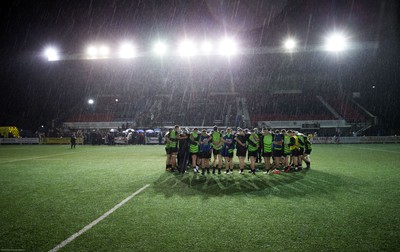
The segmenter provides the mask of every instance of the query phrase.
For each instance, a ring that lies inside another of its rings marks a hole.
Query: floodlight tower
[[[220,41],[219,50],[219,54],[221,55],[230,56],[234,55],[238,53],[238,48],[237,44],[233,39],[229,38],[225,38]]]
[[[347,44],[347,39],[345,35],[343,33],[339,32],[336,32],[332,33],[326,37],[325,50],[332,53],[335,53],[336,56],[339,57],[341,52],[347,49],[348,45]],[[337,59],[338,68],[337,69],[338,87],[341,92],[343,90],[342,75],[341,63],[339,59]]]
[[[194,55],[197,54],[196,49],[193,42],[190,40],[184,39],[186,40],[182,41],[179,47],[179,55],[185,57],[189,57]]]
[[[293,52],[295,49],[297,45],[297,41],[296,40],[292,38],[288,38],[284,43],[284,47],[286,51],[291,52]]]
[[[135,49],[133,45],[129,43],[125,42],[122,44],[121,45],[119,51],[119,57],[122,58],[131,58],[135,57]]]
[[[327,51],[335,52],[339,52],[345,50],[347,47],[347,40],[345,36],[341,33],[333,33],[326,37],[326,41],[325,48]]]
[[[167,52],[167,48],[166,44],[160,41],[159,41],[155,43],[153,49],[154,53],[161,57],[164,56]]]
[[[48,61],[56,61],[60,59],[58,51],[54,48],[52,47],[50,47],[45,50],[44,54]]]

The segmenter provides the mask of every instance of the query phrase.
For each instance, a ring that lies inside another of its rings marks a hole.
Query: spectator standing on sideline
[[[76,146],[76,135],[74,131],[71,136],[71,149],[74,148],[75,150]]]

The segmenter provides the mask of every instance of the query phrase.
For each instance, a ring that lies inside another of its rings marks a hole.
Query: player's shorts
[[[203,159],[207,159],[211,158],[211,152],[209,151],[205,151],[207,152],[199,152],[198,154],[198,158]]]
[[[236,152],[236,156],[239,157],[246,157],[246,152],[248,151],[244,148],[237,148]]]
[[[215,156],[221,154],[221,152],[222,148],[217,150],[218,149],[214,149],[213,147],[213,155]]]
[[[283,149],[279,150],[273,150],[273,157],[282,157],[283,155]]]
[[[272,156],[272,152],[262,152],[262,157],[271,157]]]
[[[297,156],[301,155],[300,152],[300,150],[298,149],[293,149],[295,150],[291,150],[291,154],[293,157],[297,157]]]
[[[289,152],[284,152],[283,155],[285,157],[290,156],[292,154]]]
[[[167,149],[167,153],[170,154],[178,153],[178,148],[176,147],[171,147]]]
[[[190,155],[197,155],[198,157],[199,152],[190,152]]]
[[[232,158],[233,156],[233,152],[227,152],[225,153],[224,153],[223,157],[225,157]]]
[[[299,153],[299,155],[303,155],[304,153],[304,148],[300,148]]]
[[[258,157],[258,150],[254,151],[248,151],[248,157]]]
[[[305,149],[304,154],[309,155],[311,154],[312,150],[310,149]]]

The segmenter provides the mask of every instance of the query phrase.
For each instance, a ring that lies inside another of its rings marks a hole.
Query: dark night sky
[[[348,91],[359,91],[366,93],[364,97],[372,105],[367,107],[381,117],[388,126],[399,128],[400,114],[396,110],[400,105],[398,99],[399,93],[399,5],[397,0],[299,0],[295,1],[291,0],[243,0],[239,1],[199,0],[185,1],[181,0],[147,1],[110,0],[82,1],[67,0],[41,1],[2,1],[0,10],[2,38],[0,53],[2,64],[0,71],[1,82],[0,125],[13,125],[34,129],[68,110],[71,104],[78,102],[94,92],[110,92],[109,83],[116,82],[115,89],[123,89],[130,83],[149,81],[148,72],[142,75],[125,66],[120,66],[114,62],[92,63],[75,60],[51,64],[43,60],[41,52],[49,43],[58,46],[66,54],[73,54],[81,52],[86,44],[93,41],[105,41],[110,44],[115,44],[124,39],[129,39],[138,44],[140,50],[148,50],[148,44],[159,37],[173,41],[185,34],[198,38],[218,36],[224,33],[231,34],[245,47],[257,47],[262,46],[275,47],[280,45],[282,38],[290,34],[294,35],[303,43],[310,45],[320,43],[321,35],[335,28],[350,31],[354,40],[363,42],[374,41],[379,43],[379,48],[373,51],[369,50],[346,58],[347,62],[343,65],[344,79]],[[313,69],[310,64],[302,68],[301,61],[298,65],[292,64],[293,71],[298,74],[305,73],[321,74],[329,68]],[[268,62],[258,55],[255,59],[247,60],[246,64]],[[321,56],[305,55],[306,60]],[[287,74],[275,65],[275,71]],[[371,91],[371,86],[377,87]]]

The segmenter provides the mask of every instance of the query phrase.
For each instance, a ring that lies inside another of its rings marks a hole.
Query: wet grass
[[[201,176],[190,173],[183,175],[164,172],[165,157],[163,146],[79,146],[73,151],[67,146],[0,146],[0,250],[19,249],[30,251],[45,251],[49,250],[103,214],[144,185],[151,184],[148,188],[91,229],[64,247],[63,251],[277,251],[294,251],[337,250],[342,251],[395,250],[400,236],[398,210],[400,206],[400,191],[397,184],[400,179],[400,168],[397,164],[400,156],[400,145],[315,145],[312,155],[312,170],[280,175],[248,174],[216,175]]]

